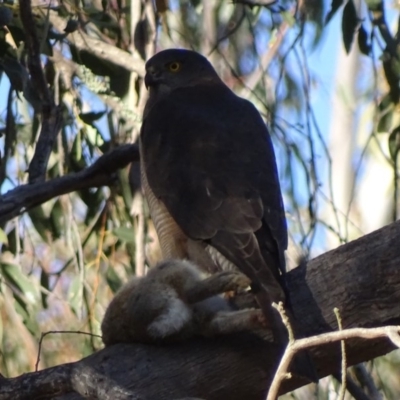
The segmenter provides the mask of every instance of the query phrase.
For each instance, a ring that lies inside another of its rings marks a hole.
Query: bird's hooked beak
[[[146,74],[144,79],[145,83],[146,89],[159,83],[161,79],[161,73],[156,67],[152,66],[148,66],[146,69]]]

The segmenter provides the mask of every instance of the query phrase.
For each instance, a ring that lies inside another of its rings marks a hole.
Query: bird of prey
[[[279,315],[271,306],[272,302],[286,301],[282,275],[285,270],[284,252],[287,246],[287,228],[274,151],[270,136],[262,117],[252,103],[235,95],[223,82],[207,59],[192,50],[170,49],[160,52],[146,62],[145,84],[149,91],[149,96],[144,112],[140,138],[142,184],[159,238],[164,258],[189,259],[210,272],[232,268],[237,268],[248,276],[254,284],[255,295],[272,329],[276,342],[287,341],[287,334]]]

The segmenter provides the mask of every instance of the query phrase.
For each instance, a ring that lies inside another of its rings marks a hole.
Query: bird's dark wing
[[[215,248],[250,277],[277,286],[270,280],[279,281],[279,269],[284,270],[283,253],[287,246],[286,224],[273,147],[266,127],[259,113],[251,103],[234,95],[225,85],[215,85],[194,86],[175,90],[164,100],[156,101],[147,113],[141,132],[142,150],[148,183],[156,197],[161,200],[184,233],[191,239],[203,240]],[[277,291],[282,290],[278,284]]]

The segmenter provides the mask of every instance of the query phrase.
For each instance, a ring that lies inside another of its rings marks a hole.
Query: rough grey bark
[[[63,365],[9,379],[0,379],[0,400],[32,399],[37,397],[69,400],[85,398],[114,399],[169,400],[193,396],[211,400],[235,399],[262,400],[277,364],[277,349],[270,343],[248,334],[241,334],[213,339],[198,339],[166,346],[153,346],[137,344],[120,344],[102,350],[78,362]],[[333,308],[339,307],[344,327],[367,327],[400,324],[400,248],[398,244],[400,235],[400,221],[327,253],[288,273],[288,284],[295,313],[308,335],[336,330],[337,326]],[[354,339],[346,342],[348,365],[353,365],[389,352],[394,348],[389,339],[369,340]],[[312,353],[319,376],[322,377],[338,371],[340,367],[340,349],[338,343],[316,348]],[[301,381],[294,379],[287,381],[281,393],[300,387]]]

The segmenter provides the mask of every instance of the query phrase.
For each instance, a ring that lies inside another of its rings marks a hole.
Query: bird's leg
[[[210,277],[192,284],[192,285],[185,290],[186,301],[191,304],[199,302],[216,295],[231,291],[237,291],[240,289],[245,289],[250,286],[251,281],[247,276],[237,271],[224,271],[213,275]]]

